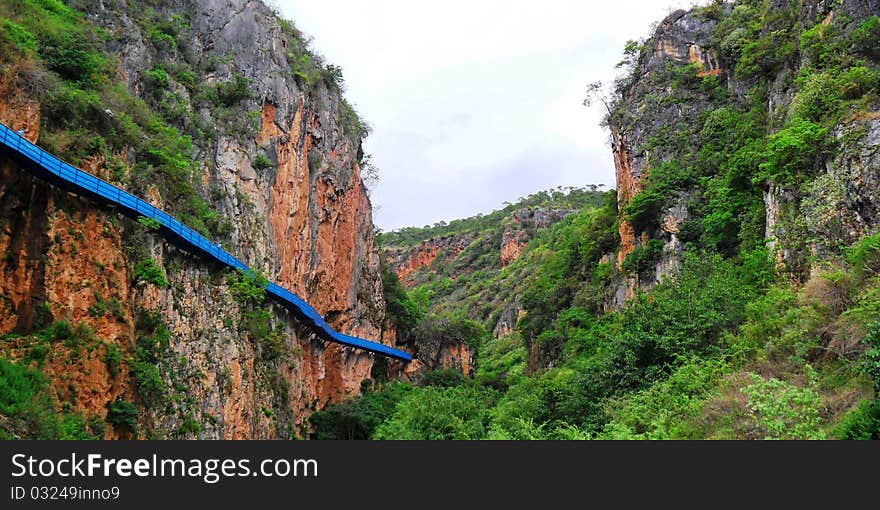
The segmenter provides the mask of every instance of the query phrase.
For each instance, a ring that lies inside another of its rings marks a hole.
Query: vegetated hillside
[[[616,256],[603,259],[592,243],[607,236],[608,221],[593,221],[576,230],[553,229],[543,256],[533,262],[521,303],[525,311],[514,334],[480,343],[473,379],[437,373],[417,386],[394,382],[313,416],[318,437],[431,438],[812,438],[880,439],[880,237],[878,233],[880,142],[880,2],[751,0],[715,3],[688,11],[676,11],[660,23],[649,39],[628,44],[621,65],[626,73],[606,96],[591,86],[591,99],[605,104],[617,172]]]
[[[379,340],[384,328],[384,304],[369,201],[361,178],[362,140],[368,129],[342,95],[342,72],[312,52],[304,35],[259,1],[169,0],[156,1],[0,0],[0,119],[55,154],[158,205],[223,246],[253,268],[305,298],[340,331]],[[0,437],[279,438],[301,434],[306,415],[330,402],[358,392],[373,363],[371,355],[320,341],[285,311],[268,303],[252,275],[231,274],[164,243],[147,222],[135,222],[41,182],[0,155],[0,348]]]
[[[531,268],[540,257],[552,229],[579,223],[596,208],[615,198],[593,188],[562,188],[533,194],[492,213],[421,228],[410,228],[382,234],[379,239],[384,254],[383,277],[388,313],[400,344],[409,346],[419,360],[407,367],[407,377],[419,379],[426,369],[454,368],[471,377],[475,367],[473,361],[478,340],[488,334],[498,339],[512,332],[520,314],[520,299]]]

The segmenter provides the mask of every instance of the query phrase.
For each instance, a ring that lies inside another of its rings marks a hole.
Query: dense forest
[[[604,104],[618,171],[618,190],[601,203],[590,203],[533,238],[517,261],[499,271],[490,259],[468,259],[469,268],[451,279],[446,265],[423,267],[404,290],[393,271],[384,273],[389,310],[404,311],[391,317],[418,342],[430,337],[464,335],[456,323],[437,321],[438,313],[474,320],[468,340],[476,349],[473,374],[438,366],[408,381],[374,380],[359,397],[312,415],[315,438],[443,439],[880,439],[880,236],[877,232],[877,157],[880,62],[880,21],[877,2],[745,0],[718,3],[671,14],[648,39],[628,43],[621,65],[624,75],[609,88],[591,85],[586,103]],[[386,244],[413,244],[448,231],[449,225],[385,234]],[[516,298],[523,310],[512,332],[489,334],[501,307]],[[458,296],[453,289],[477,280],[476,286]],[[472,299],[484,289],[501,300]],[[465,226],[487,220],[479,218],[450,223]]]

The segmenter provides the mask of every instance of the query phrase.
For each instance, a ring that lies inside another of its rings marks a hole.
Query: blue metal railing
[[[111,204],[120,212],[135,219],[141,217],[151,218],[161,224],[160,232],[167,240],[189,251],[208,256],[233,269],[249,272],[248,266],[200,234],[165,212],[109,183],[64,162],[39,148],[0,122],[0,150],[6,151],[21,165],[35,175],[76,194]],[[346,335],[332,329],[318,312],[306,302],[288,290],[274,283],[269,283],[266,288],[267,294],[279,302],[326,340],[405,361],[411,361],[413,357],[409,353],[378,343]]]

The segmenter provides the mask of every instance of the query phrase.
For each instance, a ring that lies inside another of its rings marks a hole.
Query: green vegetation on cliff
[[[96,439],[102,436],[103,428],[100,423],[88,423],[81,413],[57,413],[57,403],[48,388],[49,381],[40,371],[0,358],[0,421],[0,439]]]

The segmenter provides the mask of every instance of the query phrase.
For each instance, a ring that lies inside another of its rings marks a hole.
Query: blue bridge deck
[[[37,177],[78,195],[113,206],[120,212],[134,219],[141,217],[152,218],[161,224],[160,233],[169,242],[189,252],[209,257],[235,270],[249,271],[248,266],[200,234],[165,212],[109,183],[64,162],[33,144],[0,122],[0,150],[6,152],[24,168]],[[375,342],[343,334],[331,328],[315,309],[290,291],[274,283],[268,283],[266,292],[326,340],[408,362],[413,358],[409,353]]]

